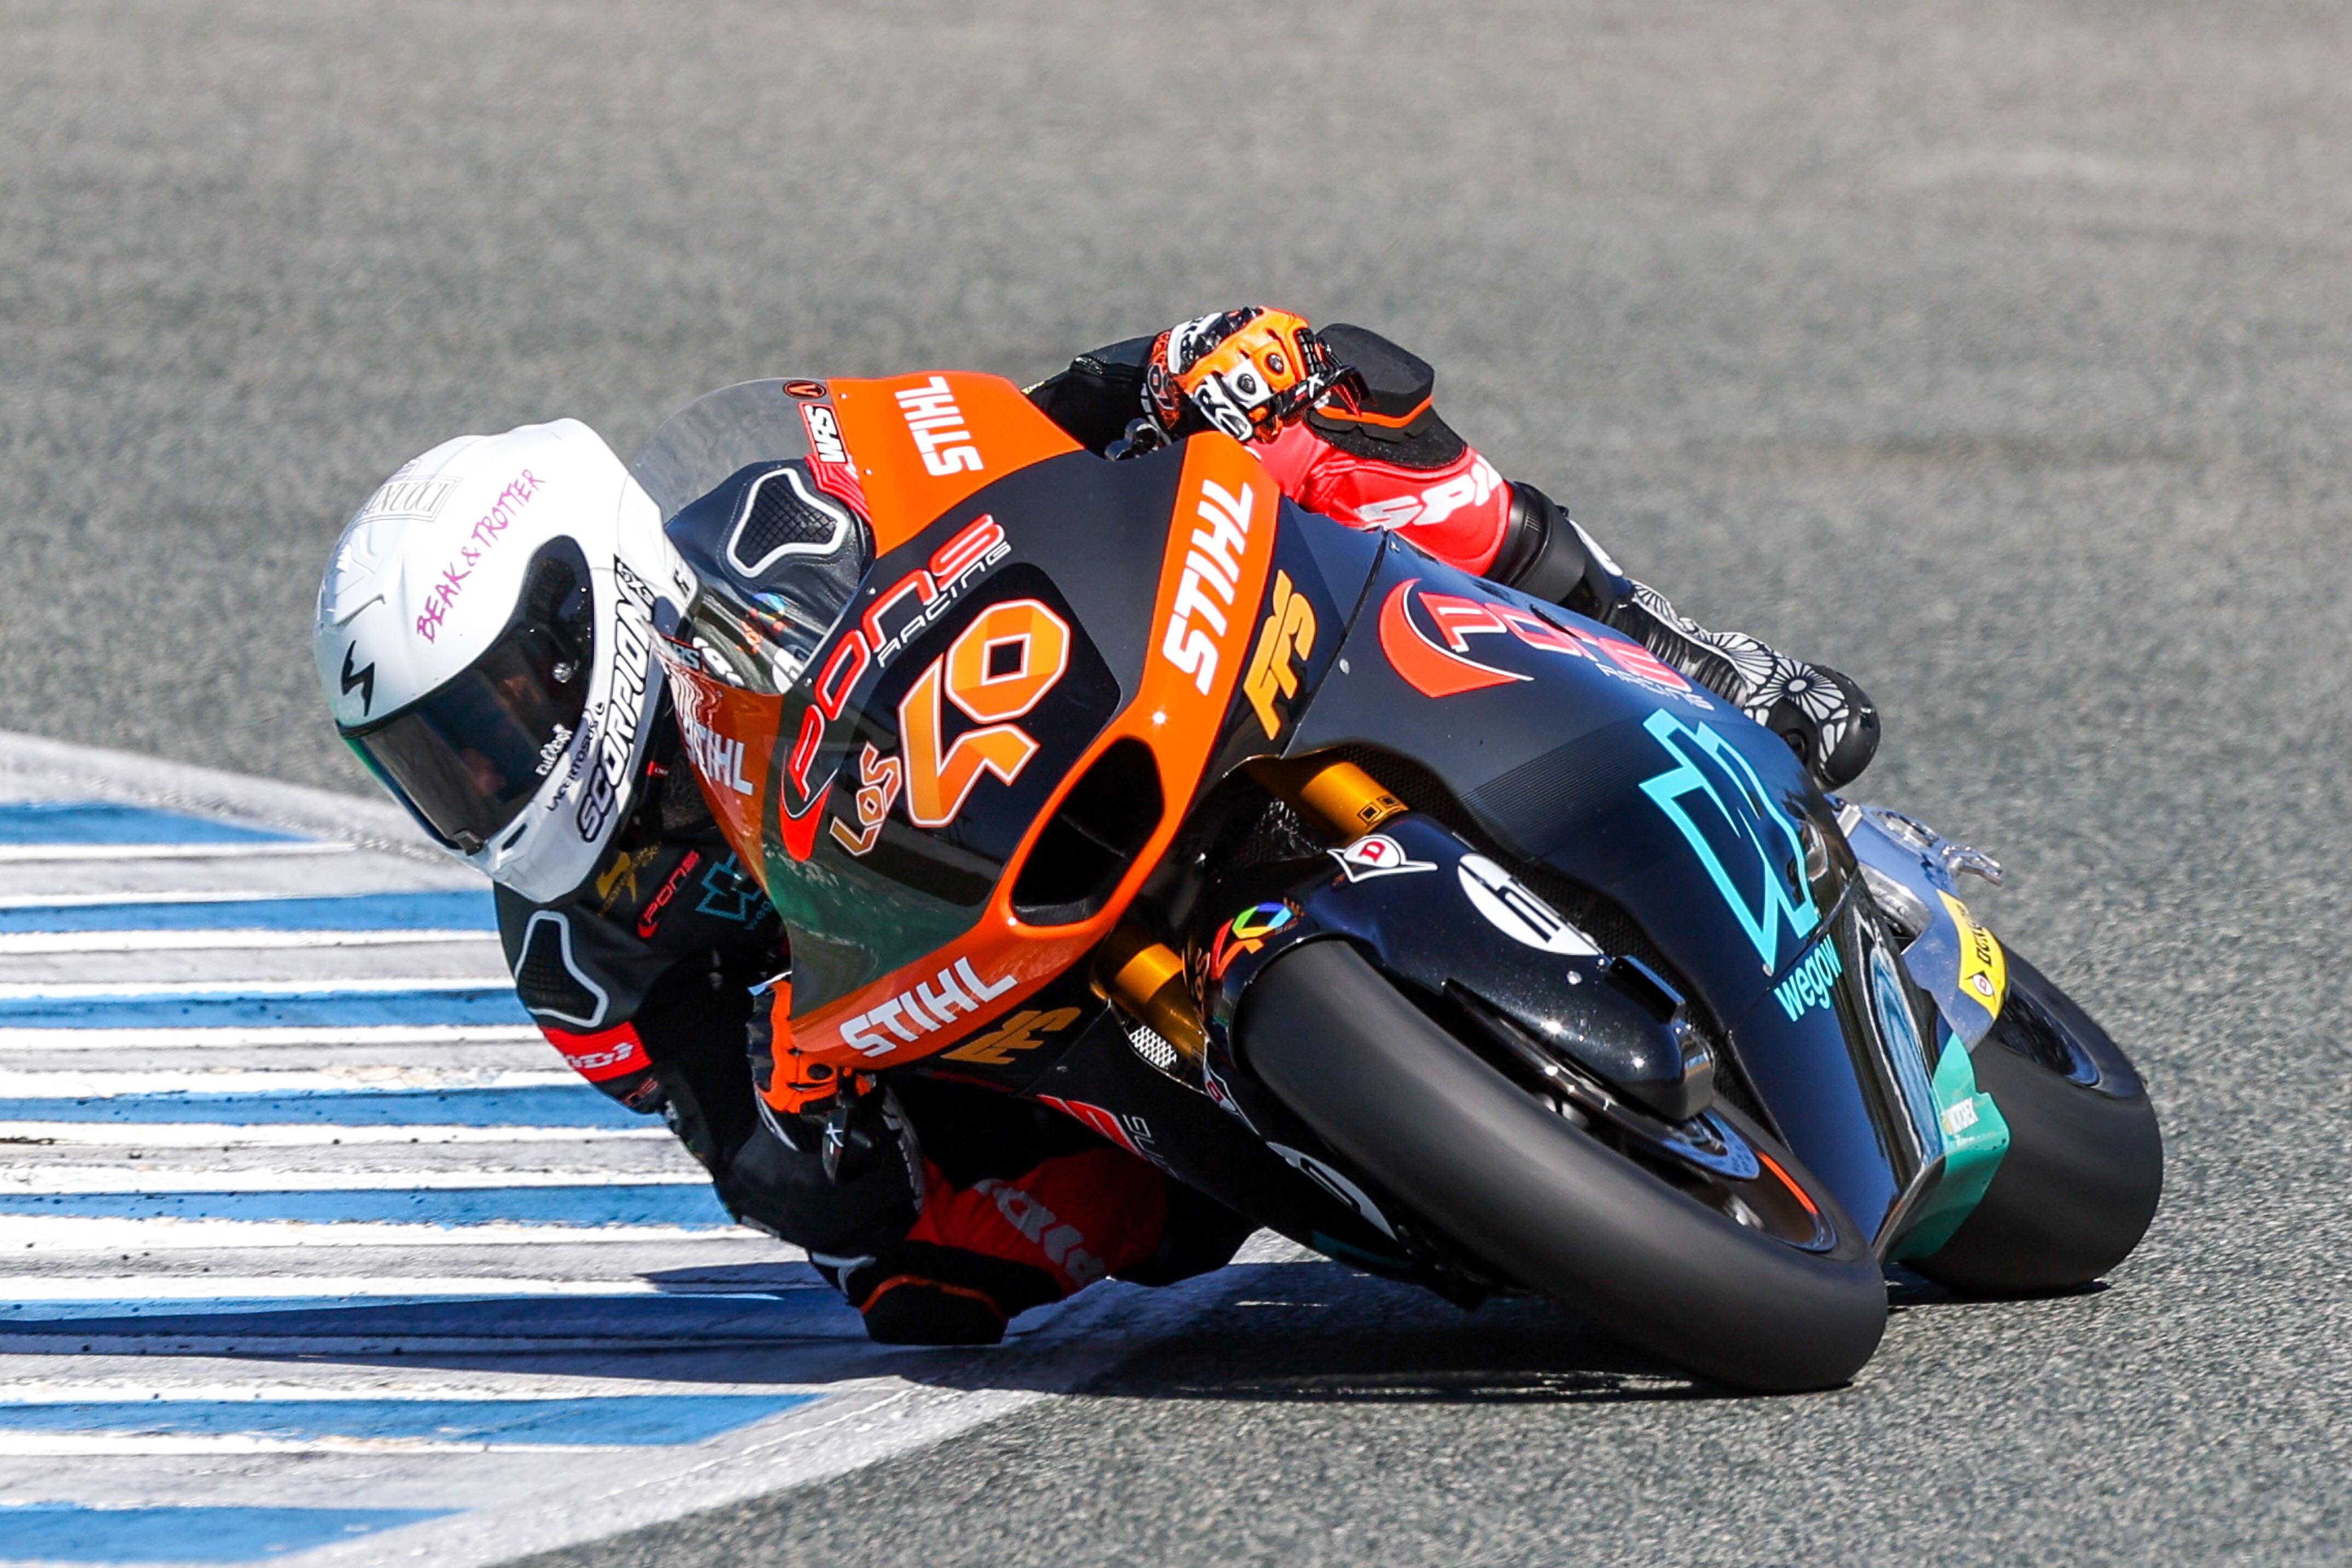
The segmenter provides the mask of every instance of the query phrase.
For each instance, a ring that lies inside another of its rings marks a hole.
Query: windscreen
[[[645,443],[629,466],[634,476],[656,503],[665,523],[750,465],[805,455],[810,444],[799,406],[805,399],[794,396],[787,388],[821,389],[823,382],[772,379],[739,383],[705,394],[665,422]]]
[[[812,419],[834,430],[819,381],[778,379],[740,383],[705,395],[664,423],[639,451],[631,471],[658,507],[669,537],[703,587],[676,641],[696,649],[709,674],[741,689],[773,693],[790,685],[850,601],[871,557],[870,533],[842,497],[826,487],[826,463],[811,450]]]

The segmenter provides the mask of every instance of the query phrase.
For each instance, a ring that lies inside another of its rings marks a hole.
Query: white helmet
[[[400,468],[346,524],[321,584],[313,642],[320,674],[341,734],[375,776],[443,847],[531,902],[551,902],[589,876],[626,813],[661,697],[661,671],[652,653],[657,602],[668,624],[691,585],[662,532],[656,507],[600,436],[573,419],[445,442]]]

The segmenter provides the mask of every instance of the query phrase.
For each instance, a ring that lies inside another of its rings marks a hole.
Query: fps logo
[[[1804,851],[1794,824],[1772,800],[1753,767],[1713,728],[1693,729],[1662,710],[1644,720],[1643,728],[1675,759],[1676,765],[1643,782],[1641,789],[1677,827],[1758,951],[1767,975],[1776,971],[1782,924],[1800,943],[1816,928],[1821,918],[1802,870]]]

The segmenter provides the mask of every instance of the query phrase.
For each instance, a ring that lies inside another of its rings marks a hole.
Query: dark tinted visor
[[[562,758],[577,734],[592,682],[593,644],[593,591],[583,556],[571,540],[556,540],[542,548],[531,564],[516,613],[492,646],[467,669],[395,715],[343,734],[364,762],[444,841],[470,855],[513,821]]]

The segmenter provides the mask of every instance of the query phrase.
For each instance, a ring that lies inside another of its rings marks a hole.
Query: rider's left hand
[[[1155,341],[1146,371],[1144,410],[1164,432],[1174,433],[1189,406],[1212,426],[1243,443],[1273,436],[1348,381],[1354,372],[1335,361],[1302,317],[1254,305],[1177,324]]]

